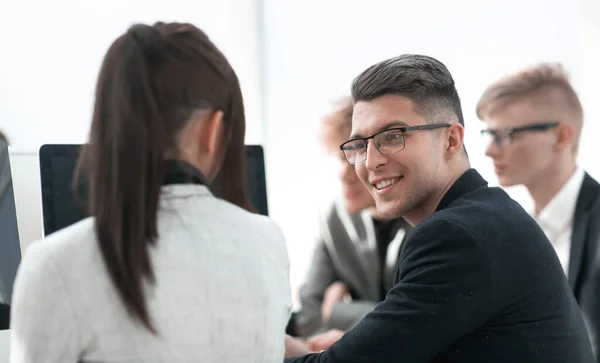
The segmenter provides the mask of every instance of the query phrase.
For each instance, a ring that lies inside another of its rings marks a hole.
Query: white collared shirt
[[[537,216],[533,213],[534,218],[540,226],[553,246],[557,254],[565,273],[568,274],[570,254],[572,230],[576,204],[585,174],[581,168],[577,168],[572,175],[548,204]]]

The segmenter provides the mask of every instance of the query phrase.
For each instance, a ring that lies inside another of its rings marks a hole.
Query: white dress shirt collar
[[[541,212],[537,215],[536,220],[543,225],[544,230],[547,229],[557,234],[569,227],[572,221],[575,211],[576,204],[585,173],[582,168],[577,168],[573,174]]]

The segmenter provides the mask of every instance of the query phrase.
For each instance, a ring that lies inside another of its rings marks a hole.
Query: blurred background
[[[502,1],[456,0],[387,1],[307,0],[300,2],[284,0],[174,0],[169,2],[154,0],[106,0],[99,2],[68,0],[22,0],[8,4],[3,1],[0,28],[0,127],[10,138],[12,159],[23,159],[12,164],[22,246],[42,237],[40,197],[30,192],[39,189],[39,168],[33,156],[44,143],[82,143],[86,141],[91,117],[95,82],[102,58],[110,43],[134,22],[177,21],[191,22],[203,29],[224,52],[238,73],[244,94],[247,116],[247,144],[262,144],[265,151],[270,216],[281,226],[287,239],[291,263],[291,283],[295,292],[305,276],[317,232],[318,212],[339,194],[336,163],[325,156],[318,134],[321,118],[331,110],[335,101],[348,94],[351,81],[361,71],[375,62],[404,53],[419,53],[436,57],[447,65],[454,77],[462,100],[466,123],[466,145],[472,163],[492,185],[496,184],[491,162],[484,155],[479,136],[481,125],[475,114],[475,104],[486,86],[499,77],[536,62],[561,62],[567,70],[583,104],[585,119],[579,156],[580,165],[596,179],[600,178],[600,164],[595,160],[599,151],[600,113],[597,86],[600,82],[600,0],[506,0]],[[510,189],[512,196],[526,206],[530,203],[524,190]]]

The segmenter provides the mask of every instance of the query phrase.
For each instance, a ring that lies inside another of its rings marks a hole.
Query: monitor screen
[[[0,249],[0,330],[8,330],[9,320],[10,306],[14,281],[21,258],[21,254],[16,213],[14,194],[8,149],[7,144],[0,140]]]
[[[40,163],[42,194],[42,202],[44,226],[44,234],[48,235],[85,218],[85,203],[87,199],[85,178],[82,179],[77,199],[75,198],[72,188],[73,175],[82,145],[43,145],[40,150]],[[246,162],[248,191],[251,202],[260,214],[268,215],[268,211],[264,157],[262,146],[256,145],[246,145]],[[211,190],[218,196],[218,185],[212,185]]]

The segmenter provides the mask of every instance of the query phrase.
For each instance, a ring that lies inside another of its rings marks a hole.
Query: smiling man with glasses
[[[529,213],[534,217],[553,245],[576,298],[584,313],[598,361],[600,362],[600,261],[600,184],[577,165],[576,160],[583,120],[583,111],[578,97],[561,66],[550,64],[538,64],[500,79],[486,89],[477,106],[477,114],[486,127],[480,132],[485,137],[486,153],[493,161],[500,186],[524,185],[528,190],[536,207]]]
[[[592,363],[593,354],[581,313],[569,289],[568,283],[549,241],[530,216],[500,188],[491,188],[470,165],[464,145],[464,124],[460,101],[452,76],[442,63],[430,57],[410,54],[385,60],[370,67],[358,76],[351,85],[354,103],[351,138],[339,147],[375,200],[378,215],[384,219],[403,217],[415,228],[402,247],[395,282],[383,301],[356,326],[341,336],[334,333],[324,338],[340,339],[323,352],[288,359],[287,362],[361,362],[378,363],[399,362],[494,363],[517,362],[540,363]],[[286,337],[286,357],[294,357],[309,352],[300,341]]]

